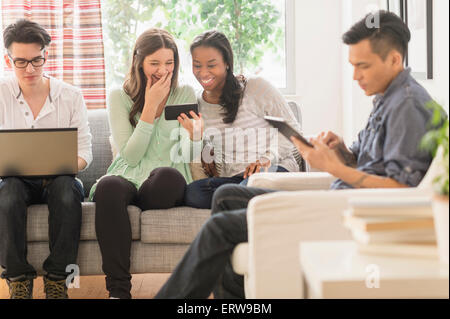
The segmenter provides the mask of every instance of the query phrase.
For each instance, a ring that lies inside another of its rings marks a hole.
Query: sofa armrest
[[[235,272],[240,275],[245,275],[248,271],[248,242],[244,242],[237,245],[234,249],[231,258],[231,262],[234,272]]]
[[[323,240],[348,240],[352,238],[349,230],[342,223],[342,213],[348,206],[348,198],[357,196],[370,197],[407,196],[416,197],[419,193],[416,189],[366,189],[362,190],[341,190],[286,192],[273,193],[255,197],[250,201],[247,212],[248,230],[248,270],[239,269],[239,273],[244,271],[246,298],[303,298],[303,285],[299,260],[299,242]],[[235,260],[232,264],[238,264]]]
[[[248,186],[252,187],[272,189],[287,191],[312,190],[322,190],[329,189],[330,185],[336,178],[328,173],[320,172],[288,172],[284,173],[261,173],[250,175]]]

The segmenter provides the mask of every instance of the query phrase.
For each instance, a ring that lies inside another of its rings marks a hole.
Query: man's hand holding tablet
[[[264,119],[270,124],[274,127],[277,128],[279,133],[280,133],[288,139],[291,140],[292,135],[305,144],[310,147],[314,146],[308,142],[302,135],[293,128],[282,118],[269,116],[265,116]]]
[[[281,118],[266,116],[265,118],[270,124],[278,129],[278,131],[291,141],[296,147],[302,156],[310,165],[312,167],[332,174],[339,169],[341,165],[346,165],[346,161],[344,160],[341,147],[344,142],[337,135],[329,133],[322,133],[316,138],[312,138],[308,141],[299,133],[290,126]]]

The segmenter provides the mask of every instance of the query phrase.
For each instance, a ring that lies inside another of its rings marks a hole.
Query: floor
[[[149,299],[154,297],[160,288],[168,278],[170,274],[163,273],[151,274],[137,274],[132,276],[132,296],[136,299]],[[80,288],[75,288],[69,289],[69,297],[73,299],[101,299],[108,298],[108,294],[105,287],[105,276],[81,276],[79,284]],[[34,282],[33,298],[38,299],[45,299],[45,294],[43,291],[43,282],[42,277],[37,277]],[[5,280],[0,280],[0,299],[9,299],[9,290]]]

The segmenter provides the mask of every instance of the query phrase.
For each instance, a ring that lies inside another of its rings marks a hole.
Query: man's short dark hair
[[[4,47],[8,50],[13,42],[22,43],[36,43],[41,46],[41,50],[50,44],[51,38],[47,31],[41,26],[37,23],[26,19],[20,19],[6,27],[3,33]]]
[[[350,30],[343,35],[343,42],[348,45],[356,44],[363,40],[368,39],[370,42],[373,52],[379,55],[384,61],[389,53],[393,48],[394,49],[401,53],[404,61],[406,56],[409,42],[411,38],[411,33],[407,26],[400,17],[393,13],[382,10],[367,15],[361,20],[352,26]]]

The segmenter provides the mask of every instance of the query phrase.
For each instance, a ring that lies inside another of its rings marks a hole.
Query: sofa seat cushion
[[[174,207],[176,208],[157,210],[148,210],[141,213],[141,241],[144,243],[182,244],[190,244],[194,239],[201,227],[211,214],[209,209],[199,209],[187,207]]]
[[[131,249],[130,270],[131,274],[140,273],[171,273],[185,253],[189,246],[186,244],[144,244],[140,241],[132,241]],[[78,255],[76,264],[79,265],[80,275],[84,276],[91,275],[104,275],[102,268],[102,258],[99,246],[97,241],[82,241],[79,246]],[[27,260],[36,270],[39,276],[45,274],[43,268],[43,264],[49,253],[49,245],[45,242],[30,242],[28,245],[28,251]],[[0,267],[0,273],[4,270]],[[83,278],[80,283],[83,285]]]
[[[48,205],[33,205],[28,208],[27,227],[27,242],[48,241]],[[91,202],[82,202],[82,213],[81,240],[97,240],[95,229],[95,203]],[[135,206],[128,206],[128,211],[130,219],[132,232],[132,240],[139,240],[141,232],[140,227],[140,218],[141,210]]]

